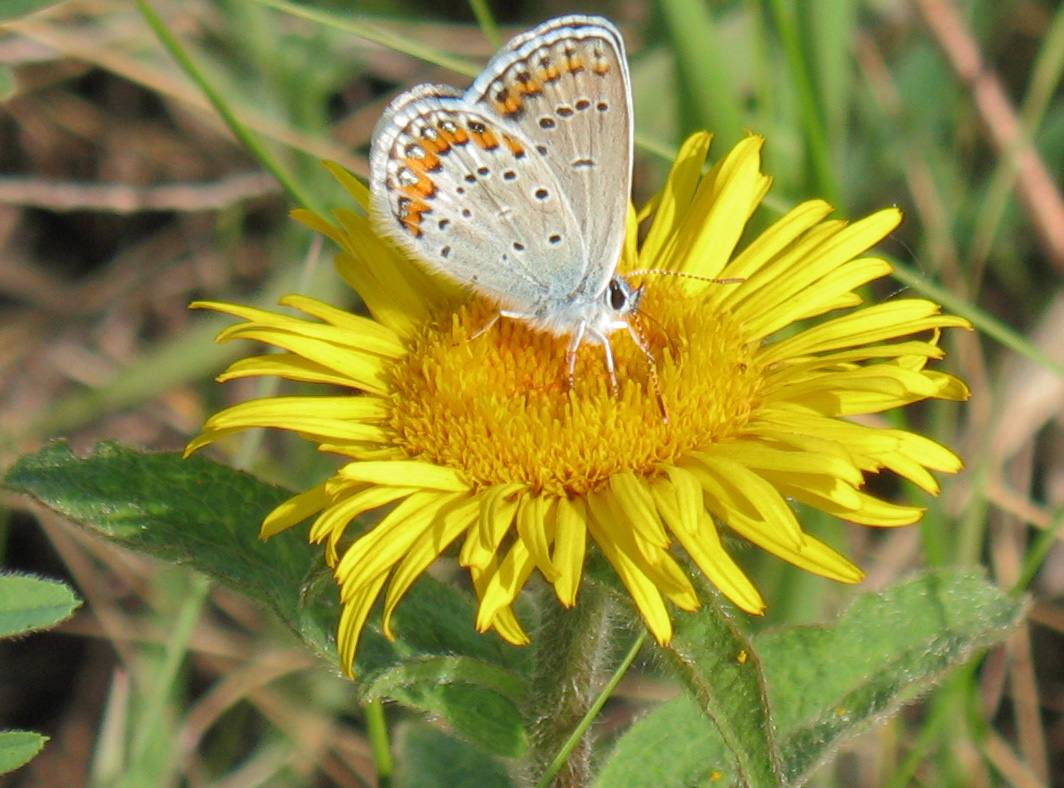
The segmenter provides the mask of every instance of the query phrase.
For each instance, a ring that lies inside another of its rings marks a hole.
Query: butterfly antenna
[[[668,423],[669,419],[663,396],[655,358],[649,346],[645,329],[639,314],[633,312],[629,317],[628,327],[634,341],[646,357],[648,365],[648,376],[654,391],[663,422]]]
[[[738,284],[746,281],[745,278],[733,277],[735,278],[714,278],[677,271],[662,269],[642,269],[625,273],[625,278],[634,276],[651,274],[656,275],[672,276],[697,280],[717,284]]]

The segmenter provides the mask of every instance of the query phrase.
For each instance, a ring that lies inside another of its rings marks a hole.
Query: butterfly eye
[[[612,279],[609,284],[607,296],[609,304],[614,311],[621,311],[626,305],[628,301],[628,295],[620,285],[616,279]]]

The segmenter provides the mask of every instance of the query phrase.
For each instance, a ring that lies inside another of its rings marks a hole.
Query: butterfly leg
[[[620,390],[616,373],[614,359],[611,346],[608,337],[603,336],[602,343],[604,350],[607,370],[609,375],[611,392],[614,399],[619,398],[620,394]]]
[[[601,344],[604,348],[605,360],[610,383],[611,394],[615,398],[619,398],[620,392],[611,344],[607,335],[593,330],[588,332],[586,322],[582,322],[570,345],[568,352],[570,387],[572,387],[574,380],[574,372],[576,357],[576,352],[585,334],[590,336],[597,344]]]
[[[567,349],[566,355],[567,367],[569,390],[572,391],[575,387],[575,368],[577,357],[577,352],[583,340],[586,330],[586,323],[581,322],[574,333]]]
[[[653,387],[663,422],[667,423],[669,420],[661,389],[660,381],[654,356],[646,341],[645,329],[634,313],[628,321],[627,329],[635,344],[645,354],[648,364],[648,376]]]
[[[500,312],[495,315],[484,325],[468,337],[466,341],[470,341],[474,340],[486,332],[496,324],[503,315],[507,314],[504,312]]]

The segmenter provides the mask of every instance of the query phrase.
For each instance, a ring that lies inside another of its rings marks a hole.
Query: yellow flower
[[[651,269],[742,281],[725,284],[659,274],[644,274],[643,316],[668,420],[663,418],[646,358],[630,339],[614,339],[621,393],[613,397],[599,348],[583,346],[572,391],[567,383],[566,342],[507,319],[471,340],[494,316],[494,307],[426,273],[375,234],[364,214],[337,210],[337,226],[304,210],[294,216],[339,244],[338,270],[364,301],[371,317],[356,316],[307,297],[287,295],[281,303],[304,311],[313,321],[225,303],[195,304],[244,318],[217,339],[256,339],[288,352],[238,360],[219,380],[265,374],[350,388],[340,396],[275,397],[243,403],[212,416],[188,452],[246,427],[273,427],[295,431],[347,460],[333,477],[276,508],[261,526],[267,537],[315,515],[309,539],[323,543],[343,600],[338,641],[342,666],[350,672],[362,628],[382,591],[384,632],[399,600],[430,564],[460,538],[459,562],[469,570],[480,602],[476,625],[519,645],[528,639],[511,606],[535,569],[551,584],[563,606],[576,605],[586,556],[593,542],[613,566],[658,642],[668,642],[673,632],[668,603],[690,612],[700,603],[673,550],[677,545],[736,606],[755,615],[765,608],[760,594],[722,546],[721,527],[812,573],[852,584],[863,577],[858,567],[801,528],[788,498],[854,523],[875,526],[911,525],[924,510],[883,501],[861,490],[867,474],[888,469],[934,494],[939,488],[929,469],[955,473],[962,465],[952,451],[905,430],[872,427],[849,419],[930,398],[964,400],[969,392],[960,380],[925,366],[941,356],[939,329],[969,325],[924,299],[898,299],[863,308],[856,289],[892,272],[886,260],[862,255],[897,226],[902,214],[891,208],[854,223],[826,219],[832,208],[819,200],[799,204],[736,254],[745,226],[771,184],[760,170],[761,138],[750,136],[703,175],[711,137],[702,133],[686,141],[663,189],[637,217],[649,225],[640,249],[632,220],[621,270]],[[391,506],[382,519],[349,543],[341,538],[360,514]],[[369,196],[359,182],[334,165],[332,171],[365,210]]]

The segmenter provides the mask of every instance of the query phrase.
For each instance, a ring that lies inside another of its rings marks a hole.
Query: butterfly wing
[[[628,71],[620,35],[609,22],[578,16],[555,19],[510,41],[465,94],[441,85],[420,85],[392,101],[374,132],[371,153],[371,189],[375,221],[409,253],[439,272],[555,330],[568,331],[572,326],[552,324],[552,316],[567,308],[597,301],[613,274],[623,245],[631,176],[632,118]]]
[[[564,188],[544,157],[522,136],[502,132],[498,118],[470,105],[462,95],[445,86],[420,85],[399,96],[386,111],[374,133],[371,154],[371,190],[374,218],[380,228],[412,256],[431,268],[521,314],[532,316],[544,311],[558,279],[575,269],[584,254],[580,226],[565,198]]]
[[[604,18],[574,15],[551,20],[513,39],[492,60],[466,94],[467,99],[478,106],[491,108],[501,119],[504,130],[531,140],[555,173],[583,235],[584,257],[577,290],[558,288],[553,298],[592,298],[602,293],[615,271],[623,246],[631,184],[634,130],[629,71],[622,37],[614,25]]]

